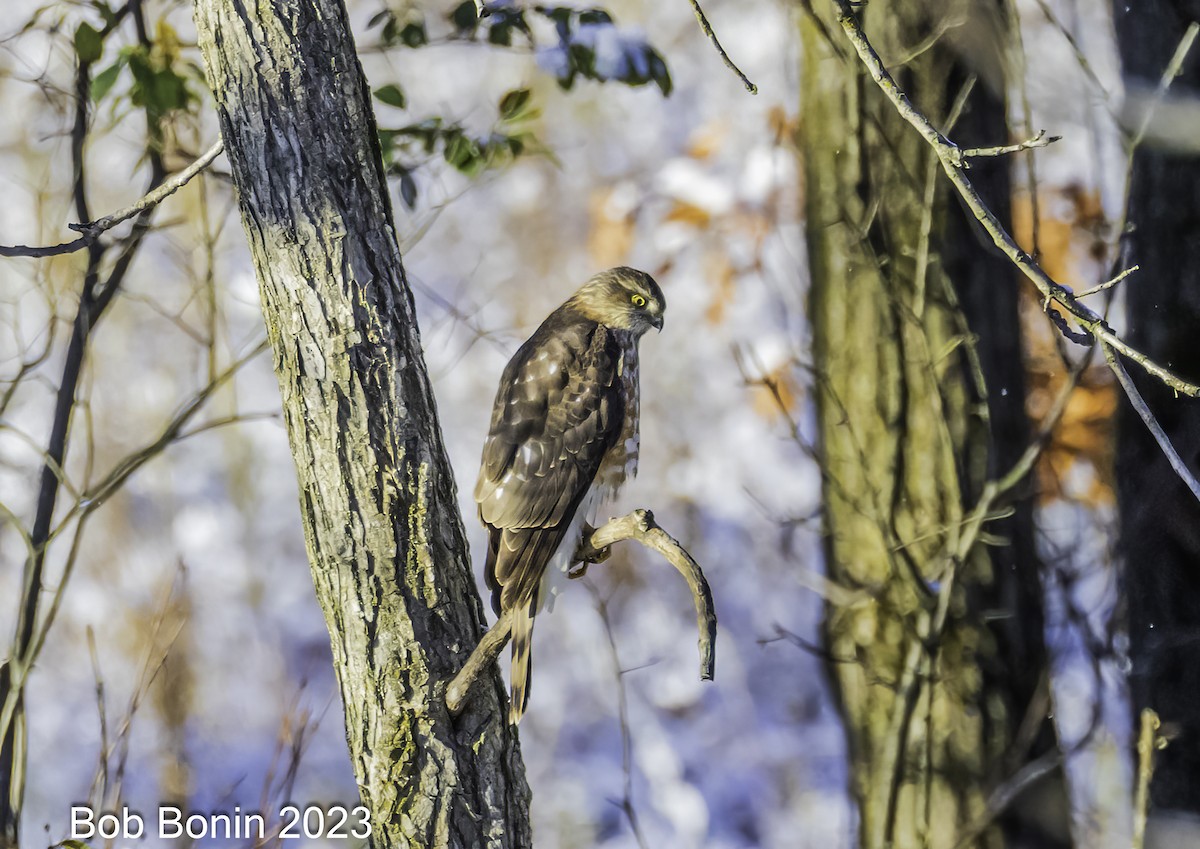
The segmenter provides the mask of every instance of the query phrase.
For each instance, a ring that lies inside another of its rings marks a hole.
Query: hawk
[[[573,562],[585,521],[600,499],[612,496],[629,475],[637,473],[639,404],[638,341],[651,327],[662,330],[665,298],[650,274],[620,266],[594,276],[550,315],[514,355],[503,372],[494,405],[474,496],[489,536],[485,575],[497,616],[512,611],[512,639],[510,723],[517,725],[529,701],[532,624],[543,595],[542,585],[548,566],[565,571]]]

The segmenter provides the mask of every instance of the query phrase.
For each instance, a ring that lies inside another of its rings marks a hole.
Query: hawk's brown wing
[[[507,365],[497,394],[475,494],[481,518],[490,531],[486,574],[497,612],[534,602],[544,569],[561,542],[582,499],[589,490],[604,457],[621,432],[625,408],[618,368],[623,350],[614,332],[567,309],[554,311]]]

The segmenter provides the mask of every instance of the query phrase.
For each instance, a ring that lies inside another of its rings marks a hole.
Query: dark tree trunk
[[[1158,756],[1151,797],[1154,805],[1200,813],[1200,506],[1172,470],[1135,412],[1125,403],[1121,416],[1117,459],[1121,533],[1133,671],[1134,706],[1157,710],[1172,741]],[[1169,152],[1144,143],[1135,154],[1129,208],[1128,263],[1141,266],[1127,291],[1128,341],[1188,380],[1200,380],[1200,157]],[[1188,4],[1156,0],[1114,4],[1115,24],[1126,74],[1137,86],[1155,88],[1188,25]],[[1138,387],[1193,474],[1200,471],[1200,401],[1179,397],[1135,368],[1130,371]],[[1194,91],[1200,83],[1200,63],[1194,49],[1172,91]]]
[[[1028,443],[1015,282],[1006,261],[988,249],[951,190],[928,146],[885,100],[843,36],[831,2],[819,0],[803,20],[802,105],[814,352],[825,501],[829,576],[862,597],[857,605],[830,604],[825,633],[849,742],[852,789],[860,810],[862,847],[948,847],[956,845],[996,784],[1008,777],[1009,744],[1045,665],[1030,503],[1019,502],[1015,516],[988,531],[1005,534],[1012,544],[991,553],[970,532],[969,514],[988,481],[1005,472]],[[946,130],[957,99],[966,96],[950,136],[966,146],[1002,144],[1007,136],[999,56],[992,47],[1005,39],[999,6],[972,5],[972,27],[939,29],[939,22],[965,12],[960,3],[909,0],[861,7],[866,32],[917,107]],[[971,173],[995,211],[1006,218],[1009,186],[1004,163],[982,163]],[[1003,846],[1003,830],[990,828],[967,845]]]
[[[411,293],[402,269],[368,90],[341,0],[295,0],[246,4],[239,0],[198,0],[197,25],[255,266],[299,482],[301,507],[315,590],[326,615],[344,706],[349,749],[364,803],[372,810],[373,845],[391,847],[529,847],[528,792],[515,734],[507,725],[505,693],[495,668],[457,719],[447,713],[442,692],[482,633],[483,617],[470,566],[452,477],[422,356]]]

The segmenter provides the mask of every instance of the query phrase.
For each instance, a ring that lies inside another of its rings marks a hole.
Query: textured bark
[[[1014,280],[1004,261],[983,248],[923,141],[883,98],[842,36],[830,3],[814,2],[801,24],[804,52],[802,102],[813,333],[830,578],[863,597],[854,605],[829,604],[825,620],[830,669],[845,719],[863,847],[950,847],[983,809],[988,790],[1006,775],[1006,749],[1043,666],[1040,610],[1028,504],[1000,530],[1013,542],[992,558],[978,542],[958,564],[953,562],[967,515],[988,477],[1004,471],[1027,443]],[[981,75],[951,136],[964,145],[1004,143],[1006,133],[1004,104],[987,89],[999,82],[999,58],[987,48],[1003,39],[998,6],[907,0],[862,7],[866,32],[916,106],[942,127],[970,72]],[[974,174],[998,215],[1007,212],[1008,183],[1002,165],[982,163]],[[937,631],[937,592],[954,568],[956,572],[944,627]],[[1002,832],[992,828],[970,846],[1002,846]],[[993,628],[981,615],[998,609],[1014,617]],[[932,39],[948,19],[973,22]]]
[[[1173,740],[1158,756],[1152,788],[1153,805],[1200,812],[1200,534],[1200,507],[1176,475],[1134,411],[1125,403],[1121,415],[1117,465],[1122,549],[1127,595],[1135,706],[1156,709]],[[1155,149],[1147,144],[1135,156],[1130,200],[1127,262],[1141,267],[1127,291],[1128,341],[1190,381],[1200,379],[1200,181],[1200,157]],[[1196,4],[1142,0],[1114,5],[1115,23],[1126,73],[1141,86],[1155,87],[1197,9]],[[1179,397],[1136,369],[1130,371],[1149,406],[1194,474],[1200,471],[1200,402]],[[1200,83],[1200,67],[1194,48],[1172,90],[1194,90]]]
[[[345,710],[347,738],[363,801],[371,809],[375,847],[529,847],[528,790],[515,736],[505,722],[506,698],[494,667],[461,716],[450,717],[442,693],[482,633],[483,614],[472,577],[451,473],[421,352],[413,304],[397,246],[369,96],[341,0],[197,0],[197,23],[260,288],[298,478],[305,534],[315,588],[326,617]]]

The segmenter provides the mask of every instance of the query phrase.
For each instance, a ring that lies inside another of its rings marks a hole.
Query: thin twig
[[[1130,139],[1125,151],[1124,185],[1122,194],[1121,215],[1119,222],[1111,231],[1114,235],[1113,255],[1119,259],[1123,255],[1122,242],[1129,228],[1129,218],[1132,194],[1134,158],[1141,144],[1146,127],[1144,125],[1135,137]],[[1161,76],[1156,88],[1155,93],[1145,118],[1147,123],[1167,93],[1194,42],[1197,24],[1193,22],[1185,33],[1176,47],[1171,60]]]
[[[631,725],[629,721],[627,695],[624,679],[625,670],[622,666],[606,602],[597,589],[589,583],[585,582],[597,605],[597,611],[601,619],[609,645],[612,668],[615,679],[622,747],[623,797],[618,804],[628,821],[636,842],[640,849],[648,849],[641,829],[634,802],[633,779],[633,751]]]
[[[958,840],[954,845],[954,849],[967,849],[1002,815],[1006,812],[1015,800],[1028,789],[1062,767],[1063,755],[1056,749],[1052,749],[1038,758],[1026,764],[1011,777],[991,793],[984,809],[963,831]]]
[[[1172,468],[1198,501],[1200,501],[1200,483],[1176,451],[1169,438],[1144,400],[1117,356],[1108,346],[1103,346],[1104,355],[1132,405],[1163,452]]]
[[[1132,274],[1141,268],[1137,265],[1133,265],[1118,274],[1109,280],[1077,294],[1076,298],[1084,298],[1107,290],[1119,284]]]
[[[605,549],[619,541],[634,540],[660,554],[683,576],[692,592],[696,608],[699,636],[700,674],[701,680],[713,680],[715,672],[714,646],[716,637],[717,623],[711,591],[700,567],[687,551],[658,525],[650,510],[638,509],[625,516],[612,519],[582,540],[575,556],[576,561],[591,563],[602,560]],[[461,711],[472,686],[483,670],[493,662],[508,641],[511,633],[511,612],[506,611],[485,634],[464,665],[448,685],[445,698],[448,709],[454,714]]]
[[[872,807],[886,815],[873,818],[874,831],[870,836],[870,846],[888,846],[887,833],[893,823],[904,773],[900,766],[901,751],[908,743],[910,721],[921,691],[920,682],[928,676],[927,671],[932,665],[932,652],[936,651],[949,614],[950,604],[962,558],[954,557],[946,567],[937,590],[934,612],[922,611],[917,627],[917,636],[909,642],[900,678],[879,757],[879,782],[872,790]],[[978,517],[977,525],[982,526],[982,517]]]
[[[748,92],[753,95],[757,94],[758,90],[756,85],[749,80],[746,76],[730,58],[720,43],[697,0],[690,0],[696,18],[702,30],[719,54],[726,66],[739,77]]]
[[[1162,743],[1157,734],[1160,724],[1159,716],[1149,707],[1141,712],[1140,730],[1137,747],[1138,759],[1138,774],[1134,807],[1134,826],[1132,844],[1133,849],[1143,849],[1144,844],[1149,802],[1149,789],[1154,767],[1154,754],[1156,749],[1161,747]]]
[[[1130,143],[1130,155],[1141,144],[1157,110],[1161,104],[1173,80],[1180,74],[1184,62],[1200,33],[1200,23],[1192,21],[1187,28],[1162,75],[1138,128]]]
[[[230,380],[239,369],[265,349],[268,343],[264,340],[229,367],[189,400],[164,428],[154,441],[127,456],[117,463],[101,482],[79,496],[49,537],[57,536],[74,517],[78,517],[70,547],[49,604],[38,625],[37,631],[25,649],[12,655],[7,662],[8,691],[0,691],[0,740],[6,735],[18,714],[17,707],[27,677],[41,651],[60,609],[77,561],[88,519],[140,468],[186,434],[185,427],[206,404],[220,387]],[[27,544],[32,553],[44,553],[44,546],[34,546],[32,540]],[[22,597],[30,592],[28,584]]]
[[[926,169],[914,275],[916,293],[915,298],[914,312],[917,318],[923,317],[926,304],[926,295],[929,270],[930,249],[937,184],[938,159],[934,156],[927,161]],[[977,74],[971,73],[965,80],[951,107],[942,133],[949,133],[957,123],[978,80]]]
[[[0,245],[0,257],[50,257],[74,252],[89,247],[106,231],[156,205],[185,185],[199,173],[209,166],[223,150],[223,142],[219,139],[211,148],[186,168],[154,188],[133,204],[110,215],[90,222],[68,224],[69,228],[81,234],[79,238],[71,242],[48,246]]]
[[[115,808],[123,793],[124,779],[128,764],[133,723],[137,713],[155,681],[166,665],[169,656],[187,623],[186,618],[174,618],[169,622],[172,612],[171,602],[180,579],[177,575],[167,587],[152,624],[141,669],[124,714],[115,731],[115,737],[112,742],[116,757],[108,799],[104,801],[104,808]],[[160,635],[169,634],[166,638],[160,648]],[[110,757],[111,752],[102,752],[103,757]]]
[[[1060,390],[1038,433],[1010,469],[999,478],[987,482],[976,504],[963,524],[963,529],[951,551],[946,554],[946,562],[933,611],[923,610],[917,625],[917,637],[910,642],[905,659],[880,757],[879,783],[873,788],[875,809],[887,812],[885,816],[876,818],[876,833],[871,836],[871,845],[885,846],[886,830],[893,819],[902,777],[899,769],[901,752],[908,738],[908,727],[920,693],[919,684],[927,677],[947,622],[952,595],[959,570],[975,546],[1000,499],[1006,496],[1029,474],[1063,412],[1082,366],[1082,363]]]
[[[1093,68],[1079,42],[1071,31],[1061,22],[1045,0],[1036,0],[1045,18],[1060,35],[1065,39],[1075,55],[1078,65],[1088,79],[1103,96],[1103,102],[1107,105],[1112,104],[1112,95]]]
[[[105,231],[133,217],[142,211],[156,205],[174,193],[189,182],[198,174],[210,165],[223,150],[223,141],[218,139],[210,148],[187,167],[170,178],[129,207],[90,223],[67,225],[73,230],[86,234]]]
[[[44,332],[45,340],[41,350],[31,358],[23,360],[15,375],[11,378],[7,378],[2,381],[9,385],[0,396],[0,418],[2,418],[13,398],[25,379],[36,371],[43,363],[47,361],[54,347],[57,333],[58,324],[52,321]],[[47,304],[53,314],[53,306],[48,297]],[[28,352],[28,348],[22,344],[22,355]],[[18,325],[14,330],[20,330]]]
[[[99,756],[96,773],[89,796],[89,800],[95,809],[101,808],[107,795],[107,788],[109,784],[108,756],[109,748],[108,722],[104,681],[100,667],[94,629],[89,624],[86,629],[87,644],[94,677],[99,724]]]
[[[958,154],[964,162],[963,166],[967,167],[965,161],[974,158],[998,157],[1023,151],[1046,147],[1051,144],[1061,140],[1062,136],[1047,136],[1045,130],[1040,130],[1034,137],[1018,143],[1007,145],[982,148],[972,148],[960,149]]]
[[[48,541],[57,537],[75,517],[89,514],[104,504],[141,467],[164,451],[171,445],[212,429],[230,424],[264,418],[275,417],[274,413],[241,415],[237,414],[206,422],[188,430],[183,429],[207,404],[220,388],[233,379],[240,369],[267,349],[270,342],[264,338],[246,353],[194,394],[171,418],[153,441],[128,454],[115,464],[100,482],[89,486],[83,491],[75,495],[75,502],[49,533]]]
[[[1007,0],[1008,15],[1013,24],[1009,29],[1012,39],[1011,49],[1009,53],[1011,62],[1010,73],[1018,82],[1021,111],[1022,132],[1032,133],[1032,108],[1028,94],[1027,61],[1017,0]],[[1040,205],[1038,197],[1036,156],[1033,150],[1029,149],[1025,158],[1026,170],[1026,191],[1029,198],[1030,210],[1030,248],[1035,261],[1041,262],[1040,239]]]
[[[837,656],[822,646],[813,643],[776,623],[775,627],[776,636],[757,640],[758,645],[763,646],[782,641],[786,642],[817,658],[833,664],[856,664],[861,662],[858,658]]]
[[[996,480],[996,493],[998,497],[1005,496],[1017,487],[1030,474],[1051,438],[1065,411],[1070,398],[1091,357],[1091,351],[1088,355],[1080,358],[1070,369],[1064,382],[1043,418],[1040,428],[1022,454],[1005,474]]]
[[[271,763],[262,783],[258,811],[274,810],[278,812],[285,803],[295,798],[294,789],[303,756],[336,696],[332,693],[318,716],[310,709],[301,707],[301,696],[306,685],[302,683],[300,688],[294,695],[282,719]],[[265,846],[278,847],[284,845],[284,839],[280,837],[284,824],[278,813],[266,819],[270,826],[264,831],[260,828],[250,844],[250,849],[260,849]]]

